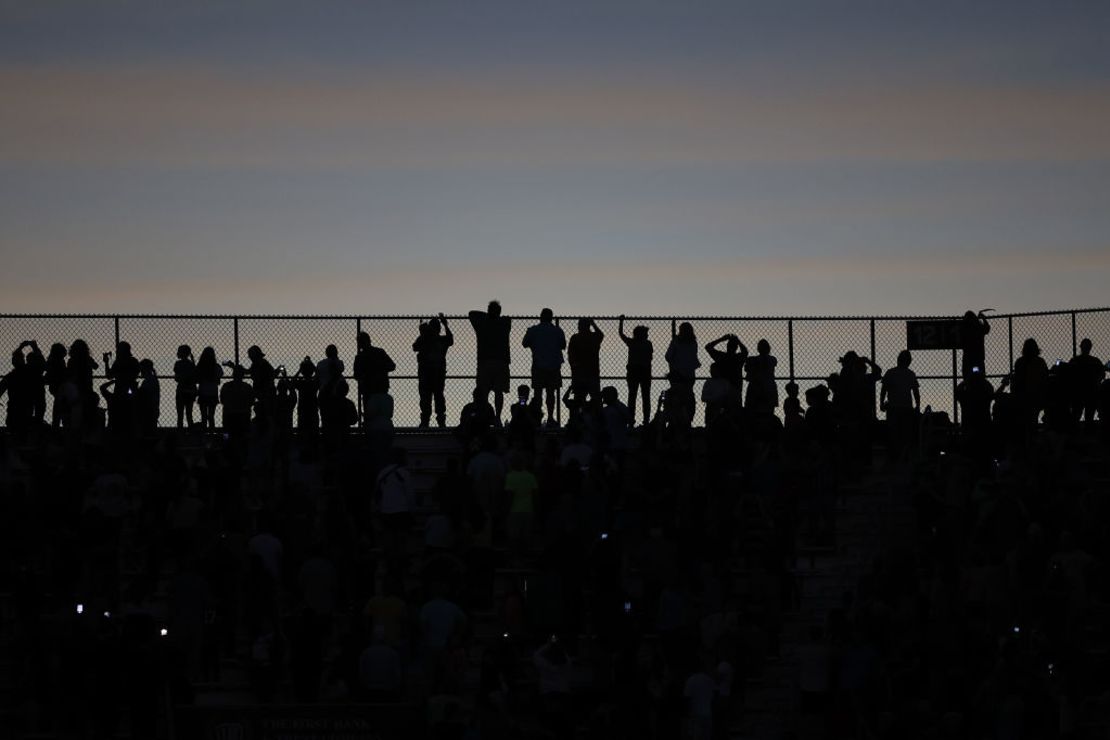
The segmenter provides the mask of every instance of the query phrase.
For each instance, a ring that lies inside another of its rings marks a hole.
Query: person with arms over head
[[[883,377],[879,403],[880,409],[886,412],[889,437],[889,451],[891,459],[900,459],[912,442],[917,416],[920,412],[920,390],[916,374],[909,368],[913,357],[908,349],[898,353],[896,367],[887,370]]]
[[[749,354],[748,350],[736,334],[727,334],[705,345],[705,349],[715,364],[721,368],[719,377],[730,383],[739,398],[743,399],[743,370]],[[725,342],[725,350],[719,349],[719,345]]]
[[[697,339],[692,324],[685,322],[678,326],[676,320],[672,318],[671,327],[672,339],[665,355],[669,370],[668,375],[671,386],[667,399],[668,407],[673,409],[677,404],[678,408],[675,418],[687,425],[693,420],[695,402],[693,388],[696,378],[696,371],[702,365],[697,355],[698,351]]]
[[[357,384],[357,391],[362,399],[362,405],[365,410],[369,397],[378,394],[388,394],[390,386],[389,374],[395,370],[396,366],[393,360],[383,348],[372,345],[369,334],[365,332],[359,332],[357,340],[357,353],[354,363],[353,371]]]
[[[216,429],[215,416],[215,410],[219,402],[220,385],[223,377],[223,369],[217,360],[213,346],[207,346],[202,351],[196,366],[196,371],[198,395],[198,405],[200,410],[202,430],[212,431]]]
[[[177,417],[177,427],[181,429],[187,425],[190,429],[193,425],[193,405],[197,398],[197,387],[198,383],[197,366],[193,358],[192,351],[188,344],[181,344],[177,351],[177,359],[174,364],[173,369],[176,386],[175,391],[175,405]]]
[[[990,331],[990,325],[984,314],[985,310],[977,313],[967,310],[960,322],[960,340],[962,352],[962,377],[967,377],[970,373],[972,367],[980,367],[985,374],[985,337]]]
[[[546,393],[547,425],[552,426],[556,425],[554,414],[561,384],[561,369],[563,362],[563,351],[567,346],[567,341],[563,330],[553,322],[553,311],[546,307],[541,311],[538,323],[528,328],[523,339],[523,346],[531,350],[532,356],[531,376],[534,395],[532,403],[538,412],[541,405],[541,398]]]
[[[628,385],[628,407],[630,414],[630,425],[635,427],[635,410],[637,393],[641,395],[643,424],[647,425],[650,420],[651,401],[650,395],[652,375],[653,346],[648,337],[648,327],[641,325],[634,327],[631,337],[625,334],[624,329],[625,316],[621,314],[618,326],[619,336],[628,348],[628,357],[626,367],[626,381]]]
[[[437,425],[442,428],[446,426],[446,407],[444,395],[446,376],[446,357],[448,350],[454,343],[454,338],[445,315],[441,312],[438,316],[420,324],[418,337],[411,346],[417,355],[418,371],[418,385],[420,409],[420,427],[428,427],[434,402]],[[439,333],[442,326],[443,334]]]
[[[569,339],[567,355],[571,371],[571,384],[579,401],[585,404],[588,400],[595,405],[600,403],[600,347],[605,335],[592,318],[581,318],[578,322],[578,331]]]
[[[1106,368],[1098,357],[1091,355],[1093,344],[1091,339],[1085,337],[1080,343],[1080,353],[1069,361],[1069,376],[1072,388],[1071,399],[1072,418],[1076,421],[1084,420],[1088,425],[1093,423],[1096,411],[1099,387],[1106,376]]]
[[[488,303],[487,311],[474,310],[469,312],[469,318],[477,338],[477,386],[487,400],[491,390],[494,395],[495,424],[500,426],[505,392],[509,391],[509,368],[510,360],[509,337],[511,326],[511,319],[502,316],[502,307],[498,300],[493,300]]]

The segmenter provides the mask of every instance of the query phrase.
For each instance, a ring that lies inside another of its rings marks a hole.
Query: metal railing
[[[390,389],[395,399],[395,423],[399,426],[414,426],[419,418],[416,359],[412,347],[420,322],[429,316],[406,315],[376,316],[79,314],[0,314],[0,347],[16,348],[23,339],[36,339],[44,354],[55,341],[68,346],[76,338],[86,339],[96,358],[122,340],[130,342],[137,358],[150,358],[163,379],[161,425],[176,424],[171,373],[178,345],[189,344],[197,357],[203,347],[212,346],[220,360],[244,360],[248,346],[259,345],[273,364],[295,369],[305,356],[320,360],[327,344],[335,344],[350,373],[359,331],[368,331],[373,343],[385,349],[397,364]],[[804,389],[822,381],[838,368],[838,358],[849,350],[872,357],[883,369],[894,366],[897,353],[906,346],[906,320],[954,318],[949,316],[690,316],[674,318],[693,324],[700,347],[725,334],[737,334],[753,353],[758,339],[767,339],[779,360],[777,376],[780,385],[793,380]],[[994,380],[1009,374],[1024,338],[1036,338],[1047,361],[1073,357],[1083,336],[1093,339],[1096,355],[1110,347],[1110,307],[990,315],[992,331],[987,335],[985,373]],[[957,350],[915,351],[913,367],[921,384],[923,403],[957,418],[955,395],[959,366]],[[447,316],[456,343],[448,353],[447,399],[449,420],[454,421],[473,390],[476,342],[466,315]],[[626,350],[617,335],[618,316],[596,316],[597,323],[605,333],[601,356],[603,384],[616,385],[624,397]],[[666,386],[664,353],[669,342],[672,316],[627,316],[626,333],[639,324],[647,326],[654,349],[652,403]],[[510,373],[513,385],[529,383],[531,356],[521,343],[525,330],[537,321],[535,316],[512,316]],[[570,338],[579,316],[557,316],[556,320]],[[709,359],[701,348],[701,383],[708,374]]]

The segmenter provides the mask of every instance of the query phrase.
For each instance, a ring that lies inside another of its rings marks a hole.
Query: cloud
[[[243,74],[192,66],[81,69],[62,66],[0,68],[0,85],[6,92],[0,161],[35,166],[141,167],[167,169],[322,170],[589,167],[742,166],[746,164],[806,164],[844,161],[916,163],[979,162],[1085,162],[1110,160],[1110,100],[1100,84],[1058,87],[941,84],[836,86],[785,89],[730,87],[727,82],[615,79],[588,80],[538,76],[369,75],[331,74],[317,79],[261,73]]]

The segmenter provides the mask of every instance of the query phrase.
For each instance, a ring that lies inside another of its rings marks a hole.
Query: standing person
[[[897,358],[896,367],[888,370],[883,376],[879,402],[881,410],[885,411],[888,425],[890,459],[900,459],[912,442],[916,418],[920,411],[920,391],[917,376],[910,368],[912,356],[908,349],[900,352]]]
[[[592,318],[580,318],[578,322],[578,331],[569,339],[567,355],[571,371],[571,385],[579,402],[586,403],[587,395],[591,404],[596,405],[600,404],[600,347],[605,335]]]
[[[46,395],[46,389],[44,377],[46,370],[46,360],[35,340],[29,340],[27,344],[29,350],[25,356],[25,363],[31,403],[30,416],[35,425],[41,425],[45,417]]]
[[[318,397],[322,403],[324,399],[335,395],[335,386],[343,377],[345,365],[338,355],[338,348],[333,344],[329,344],[325,349],[325,357],[316,364],[316,374]]]
[[[389,388],[389,373],[396,369],[396,365],[383,348],[373,346],[369,334],[365,332],[359,332],[357,339],[357,353],[354,363],[353,372],[357,385],[357,391],[362,401],[362,408],[365,410],[369,404],[369,397],[378,394],[388,394]]]
[[[113,362],[111,352],[105,352],[103,356],[106,368],[106,377],[114,383],[113,393],[104,395],[107,403],[110,422],[114,431],[127,434],[134,430],[136,417],[135,410],[135,394],[138,388],[139,368],[139,361],[134,357],[129,342],[122,341],[117,344],[117,355]]]
[[[11,355],[12,369],[0,379],[0,395],[7,391],[8,397],[6,420],[6,425],[11,432],[21,434],[28,430],[32,417],[32,389],[23,350],[30,342],[23,342]]]
[[[1014,364],[1012,390],[1022,423],[1025,428],[1036,427],[1045,403],[1045,395],[1048,378],[1048,367],[1041,355],[1041,351],[1035,339],[1027,338],[1023,344],[1021,355]]]
[[[778,406],[778,389],[775,377],[777,358],[770,354],[771,347],[767,339],[760,339],[757,344],[757,354],[747,359],[746,364],[748,383],[746,402],[748,409],[753,413],[768,414],[773,413]]]
[[[1072,418],[1076,421],[1084,420],[1088,424],[1093,423],[1097,405],[1099,387],[1106,375],[1106,369],[1101,360],[1091,354],[1093,346],[1091,339],[1085,337],[1080,344],[1080,354],[1069,360],[1069,376],[1072,388],[1072,398],[1071,402]]]
[[[510,360],[509,337],[512,319],[502,316],[502,305],[496,300],[490,300],[486,311],[473,310],[469,312],[469,318],[477,339],[477,365],[476,378],[478,389],[487,400],[491,390],[494,396],[495,423],[500,426],[505,392],[509,391],[509,368]]]
[[[103,357],[106,365],[106,377],[116,381],[115,388],[116,393],[131,395],[138,388],[139,368],[139,362],[133,355],[129,342],[122,341],[117,344],[116,359],[112,361],[110,352],[105,352]]]
[[[68,416],[66,356],[67,352],[65,346],[60,343],[53,343],[46,359],[45,382],[52,398],[51,426],[58,428]]]
[[[275,388],[275,370],[259,346],[253,344],[248,350],[247,354],[251,364],[247,371],[251,379],[255,401],[255,414],[258,421],[268,422],[272,416],[276,397]]]
[[[439,313],[438,318],[433,318],[420,324],[418,337],[411,346],[417,355],[418,371],[418,387],[420,402],[420,427],[424,428],[428,427],[434,401],[437,426],[441,428],[446,426],[445,400],[444,395],[446,372],[446,355],[449,347],[453,346],[454,342],[453,334],[443,313]],[[440,334],[441,326],[444,333]]]
[[[985,311],[981,311],[977,314],[968,309],[963,316],[960,326],[960,338],[962,353],[962,377],[968,377],[971,373],[971,367],[979,367],[985,373],[985,337],[990,331],[990,326],[985,316]]]
[[[677,403],[681,409],[675,418],[681,420],[687,425],[693,420],[695,401],[693,390],[697,369],[702,365],[697,355],[698,351],[697,339],[692,325],[687,321],[676,327],[677,321],[672,318],[671,327],[672,339],[665,355],[669,370],[668,375],[672,391],[668,394],[667,403],[672,406]]]
[[[539,323],[528,328],[522,342],[523,346],[531,350],[532,356],[531,376],[534,396],[531,402],[537,413],[541,405],[541,398],[546,390],[547,423],[549,427],[557,425],[554,419],[555,407],[561,385],[561,369],[563,362],[563,351],[567,346],[567,341],[563,330],[553,322],[553,311],[546,307],[540,312]]]
[[[99,368],[99,364],[92,358],[90,350],[85,340],[77,339],[70,345],[67,367],[68,382],[72,383],[74,395],[70,402],[69,411],[69,418],[74,428],[82,428],[82,424],[91,424],[94,411],[99,402],[96,392],[93,388],[93,372]]]
[[[136,400],[135,404],[136,418],[138,429],[141,434],[149,435],[154,433],[158,426],[161,399],[160,390],[160,383],[152,361],[145,358],[138,364],[141,382],[135,394]]]
[[[628,349],[628,358],[626,366],[626,379],[628,386],[628,407],[630,414],[630,426],[635,426],[636,398],[638,391],[642,398],[642,419],[645,426],[649,423],[651,403],[650,394],[652,375],[653,346],[648,337],[648,327],[641,325],[634,327],[631,338],[624,333],[625,316],[621,314],[618,327],[620,337]]]
[[[255,397],[255,392],[244,379],[246,372],[242,366],[232,363],[232,381],[223,384],[219,392],[221,402],[223,406],[223,427],[227,435],[238,443],[245,440],[249,431],[251,407],[252,401]]]
[[[183,343],[177,350],[177,359],[173,367],[176,385],[175,398],[175,404],[177,416],[177,428],[182,428],[187,421],[188,427],[193,427],[193,406],[197,396],[197,368],[190,346]]]
[[[319,408],[320,400],[317,394],[320,388],[316,378],[318,366],[313,363],[310,356],[305,356],[291,380],[297,396],[297,428],[302,438],[315,435],[320,426],[320,419]]]
[[[219,402],[220,385],[223,375],[223,369],[217,360],[213,346],[207,346],[202,351],[196,366],[196,374],[198,390],[198,404],[201,417],[200,421],[202,429],[212,431],[216,429],[215,416],[215,410]]]
[[[720,367],[720,376],[731,385],[737,398],[743,399],[743,370],[749,354],[748,350],[736,334],[727,334],[705,345],[705,349],[715,364]],[[717,348],[722,343],[727,343],[723,351]]]

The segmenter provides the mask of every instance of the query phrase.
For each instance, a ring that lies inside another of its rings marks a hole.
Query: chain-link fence
[[[35,339],[45,355],[54,342],[68,346],[76,338],[86,339],[96,358],[122,340],[131,343],[135,357],[151,359],[162,380],[160,423],[166,427],[176,424],[172,372],[178,346],[187,343],[197,357],[205,346],[213,347],[219,360],[244,361],[250,345],[260,346],[274,366],[286,365],[291,375],[306,356],[319,361],[327,345],[335,344],[349,374],[352,369],[358,331],[367,331],[374,345],[384,348],[398,367],[391,377],[391,392],[395,400],[395,423],[400,427],[415,426],[419,418],[416,356],[412,348],[420,323],[430,316],[288,316],[0,315],[0,347],[16,348],[24,339]],[[794,379],[803,392],[839,369],[838,358],[850,350],[873,358],[884,369],[895,366],[896,354],[907,346],[907,320],[953,318],[884,316],[880,317],[677,317],[676,322],[690,321],[698,338],[701,363],[696,394],[708,374],[710,360],[703,346],[722,335],[737,334],[753,354],[759,339],[767,339],[776,358],[781,400],[785,383]],[[1084,336],[1094,341],[1095,353],[1105,355],[1110,344],[1110,307],[1050,312],[990,315],[991,331],[986,338],[986,374],[995,380],[1008,374],[1025,338],[1035,337],[1047,361],[1072,358]],[[454,422],[473,391],[476,360],[476,336],[466,316],[447,316],[447,323],[454,335],[454,345],[448,352],[448,374],[445,392],[449,421]],[[920,380],[923,403],[954,417],[959,352],[954,350],[915,350],[913,366]],[[602,383],[616,386],[626,398],[625,369],[628,352],[618,336],[618,317],[594,317],[605,335],[601,351]],[[671,338],[671,317],[627,317],[625,331],[644,325],[654,346],[652,404],[667,386],[665,353]],[[537,317],[513,316],[510,337],[512,386],[530,383],[531,355],[521,344],[526,329],[537,322]],[[569,338],[577,327],[577,315],[555,318]]]

